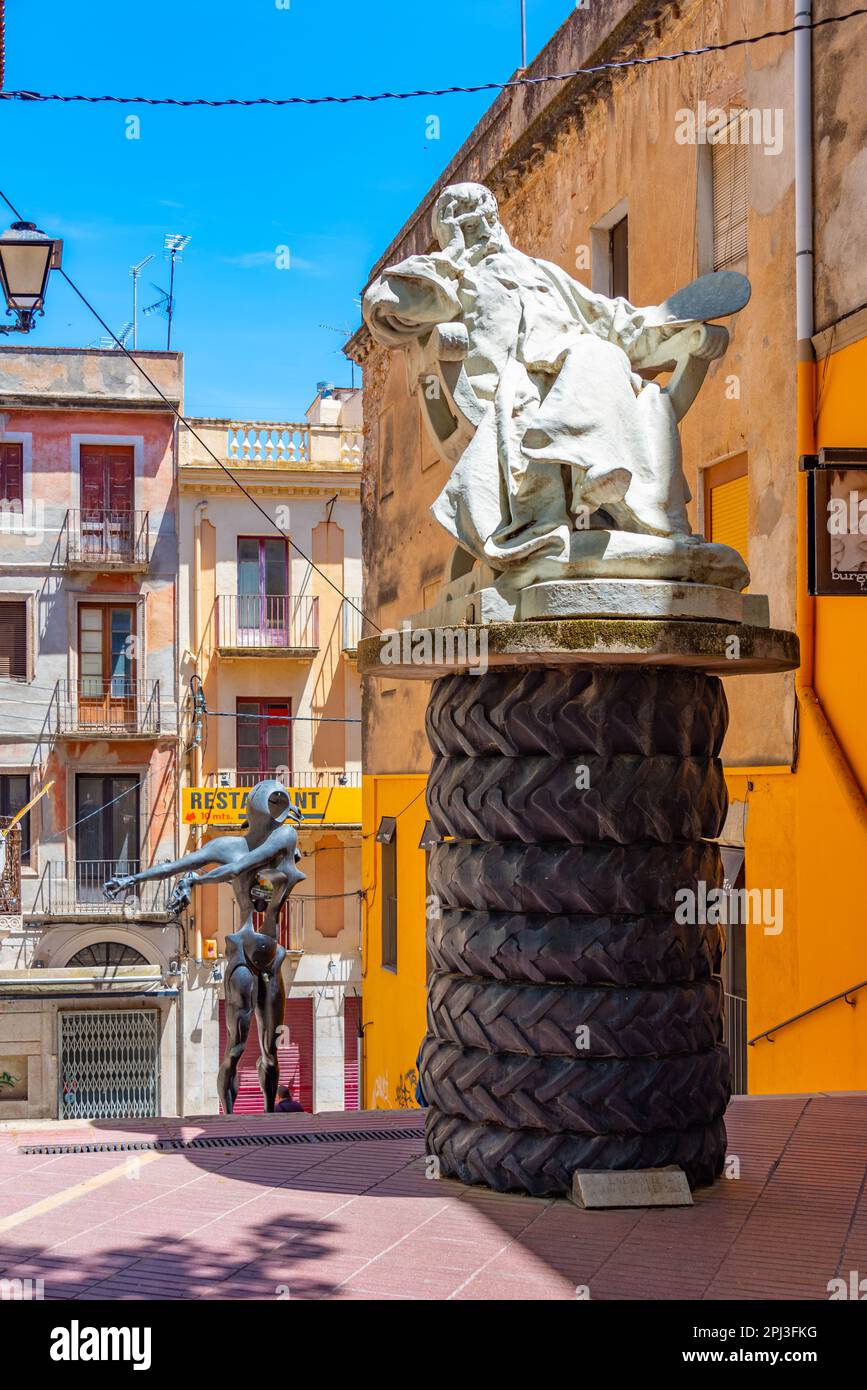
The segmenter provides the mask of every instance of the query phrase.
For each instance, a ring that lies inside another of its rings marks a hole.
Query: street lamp
[[[32,223],[17,221],[0,238],[0,283],[7,307],[7,315],[17,315],[17,322],[13,325],[0,325],[0,333],[29,332],[34,328],[36,314],[44,314],[43,303],[50,269],[61,267],[62,240],[49,237]]]

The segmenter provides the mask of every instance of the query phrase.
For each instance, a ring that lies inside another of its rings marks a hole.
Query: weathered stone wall
[[[815,199],[814,240],[816,279],[815,303],[817,331],[821,331],[867,304],[867,220],[863,214],[867,191],[867,104],[865,100],[864,52],[867,41],[867,16],[838,25],[829,25],[814,34],[814,179]],[[854,8],[847,0],[826,0],[818,12],[822,17],[843,14]]]
[[[794,622],[796,471],[794,321],[794,169],[791,38],[628,71],[610,77],[528,87],[500,96],[373,270],[430,246],[429,208],[443,184],[471,178],[491,185],[500,200],[502,220],[518,248],[558,263],[583,283],[592,285],[592,268],[581,248],[591,248],[591,229],[625,198],[629,217],[629,298],[636,304],[655,303],[708,268],[704,219],[708,173],[708,148],[676,141],[677,113],[705,99],[709,106],[759,108],[774,113],[782,138],[776,154],[752,145],[748,153],[750,203],[748,256],[737,265],[752,279],[753,299],[735,322],[730,352],[714,365],[682,429],[687,476],[696,495],[701,467],[746,451],[749,459],[751,588],[770,595],[772,625],[790,628]],[[365,460],[362,498],[367,589],[364,608],[385,628],[429,603],[451,555],[451,542],[427,511],[448,475],[422,435],[417,406],[408,395],[402,357],[372,346],[362,330],[350,349],[365,360]],[[791,24],[788,0],[695,0],[682,4],[629,4],[624,1],[574,13],[532,65],[533,73],[561,71],[611,58],[696,47]],[[372,772],[403,772],[427,768],[422,718],[429,687],[416,682],[368,682],[363,705],[366,768]],[[725,761],[744,764],[790,762],[792,751],[791,677],[770,676],[726,683],[733,712]],[[693,529],[701,529],[697,502],[692,503]]]

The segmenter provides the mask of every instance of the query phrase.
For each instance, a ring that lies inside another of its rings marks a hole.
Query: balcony
[[[55,734],[60,737],[110,738],[155,737],[161,732],[159,680],[138,680],[116,677],[103,680],[96,677],[83,677],[76,681],[63,680],[57,683],[53,702],[55,713]]]
[[[219,595],[216,602],[216,645],[220,654],[232,656],[276,656],[310,659],[319,649],[318,597],[311,596],[255,595]]]
[[[182,468],[213,467],[213,462],[202,445],[236,469],[250,469],[258,471],[332,471],[360,473],[363,453],[363,433],[360,426],[348,427],[305,422],[238,421],[222,418],[199,418],[190,420],[199,439],[190,435],[182,436]]]
[[[346,655],[356,657],[358,644],[363,634],[364,619],[360,597],[344,598],[342,606],[342,649]]]
[[[145,511],[88,509],[67,511],[60,533],[60,562],[66,569],[132,572],[146,572],[149,567],[150,548],[149,527],[149,513]]]
[[[160,880],[137,885],[135,893],[114,901],[106,899],[101,888],[107,880],[117,875],[129,875],[139,871],[139,860],[79,860],[70,862],[48,861],[39,882],[32,911],[34,915],[53,917],[95,917],[108,920],[125,920],[147,916],[166,916],[171,886],[170,880]]]
[[[304,920],[305,898],[290,896],[284,904],[280,912],[278,938],[279,942],[291,957],[300,958],[304,951]],[[241,924],[240,913],[237,903],[233,900],[233,931],[237,931]],[[264,919],[264,913],[253,913],[253,922],[256,929],[261,930]]]
[[[216,787],[250,787],[263,780],[276,780],[288,788],[316,788],[361,787],[361,772],[341,770],[315,770],[298,771],[283,768],[275,770],[245,770],[225,769],[208,775],[208,785]]]

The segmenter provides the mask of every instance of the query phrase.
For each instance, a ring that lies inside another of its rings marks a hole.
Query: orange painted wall
[[[363,778],[363,818],[362,885],[365,890],[363,938],[363,977],[362,1002],[364,1033],[364,1108],[415,1108],[413,1093],[417,1053],[425,1031],[426,952],[425,947],[425,852],[418,847],[427,816],[424,795],[425,775],[389,776]],[[373,838],[383,815],[397,817],[398,936],[397,972],[382,968],[381,962],[381,848]]]
[[[784,927],[779,935],[766,935],[761,926],[748,927],[748,1033],[750,1037],[867,979],[867,912],[865,908],[865,870],[867,866],[867,731],[864,714],[867,685],[867,599],[859,597],[818,597],[815,606],[815,695],[799,702],[799,757],[795,773],[728,773],[731,796],[748,800],[746,867],[748,887],[781,887],[784,894]],[[855,1008],[842,999],[781,1030],[773,1043],[764,1040],[748,1050],[749,1090],[764,1093],[867,1088],[867,990],[853,996]],[[836,352],[818,366],[817,447],[867,447],[867,421],[863,384],[867,374],[867,339]]]

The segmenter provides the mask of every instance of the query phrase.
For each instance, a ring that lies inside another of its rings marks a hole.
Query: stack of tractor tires
[[[427,1150],[439,1157],[442,1175],[503,1190],[565,1194],[575,1168],[618,1169],[680,1165],[693,1187],[711,1182],[723,1167],[726,1138],[723,1117],[730,1093],[728,1056],[722,1041],[721,942],[719,927],[697,920],[701,881],[708,891],[723,884],[719,849],[709,841],[721,833],[727,802],[720,754],[728,712],[720,680],[691,669],[587,666],[569,669],[519,668],[443,678],[434,684],[427,712],[427,734],[434,757],[428,788],[429,815],[442,841],[430,851],[428,949],[434,969],[428,992],[428,1031],[421,1051],[420,1080],[427,1104]]]

